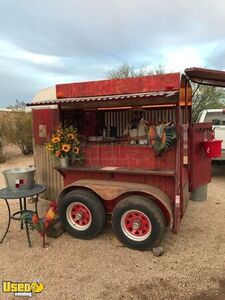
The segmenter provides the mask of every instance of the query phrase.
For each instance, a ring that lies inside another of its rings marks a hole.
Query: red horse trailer
[[[190,81],[217,86],[225,86],[225,72],[193,68],[185,70],[185,74],[175,73],[134,78],[118,79],[62,84],[39,92],[32,101],[33,113],[34,154],[37,171],[37,180],[46,184],[50,193],[45,196],[51,198],[58,192],[57,198],[61,221],[65,227],[73,236],[84,239],[93,238],[101,232],[106,222],[106,216],[110,214],[114,233],[123,244],[134,249],[144,250],[152,248],[162,240],[167,226],[176,234],[184,215],[191,192],[209,183],[211,179],[211,158],[207,156],[203,146],[205,138],[211,136],[212,124],[208,123],[192,124],[192,92]],[[82,149],[84,156],[84,163],[80,165],[70,165],[66,167],[54,167],[54,162],[45,149],[45,144],[49,141],[52,131],[61,124],[71,125],[78,130],[79,135],[83,136]],[[140,129],[141,134],[137,133]]]

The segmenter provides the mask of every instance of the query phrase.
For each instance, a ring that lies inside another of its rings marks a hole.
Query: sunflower
[[[62,157],[67,157],[72,160],[73,158],[77,161],[81,161],[83,160],[83,156],[82,149],[80,149],[80,144],[79,137],[77,133],[77,129],[75,129],[71,126],[67,127],[62,127],[56,128],[56,129],[52,135],[49,142],[45,144],[46,148],[46,150],[59,159]]]
[[[53,150],[53,146],[49,144],[47,144],[46,147],[47,151],[52,151]]]
[[[53,136],[51,140],[52,143],[55,144],[59,142],[60,142],[60,137],[56,136]]]
[[[70,140],[74,140],[75,139],[75,135],[72,133],[68,133],[68,139]]]
[[[69,152],[70,148],[71,150],[71,145],[69,144],[63,144],[62,147],[62,151],[67,152]]]
[[[73,147],[75,148],[73,149],[75,154],[78,154],[80,151],[81,150],[77,147]]]

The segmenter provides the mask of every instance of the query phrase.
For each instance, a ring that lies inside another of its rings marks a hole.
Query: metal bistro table
[[[0,190],[0,199],[4,199],[8,209],[8,224],[5,232],[0,242],[1,243],[2,243],[6,236],[8,232],[10,227],[11,219],[16,220],[21,220],[21,217],[22,213],[27,212],[33,212],[38,214],[37,208],[38,196],[46,190],[46,186],[38,184],[34,184],[33,188],[27,189],[20,189],[4,188]],[[11,214],[10,206],[8,200],[11,199],[19,199],[20,210],[15,212]],[[27,202],[26,204],[27,197],[33,197],[31,196],[35,196],[35,209],[33,210],[27,210]],[[25,223],[28,242],[29,247],[31,247],[31,242],[29,232],[28,223]],[[21,229],[23,229],[23,224],[21,221]]]

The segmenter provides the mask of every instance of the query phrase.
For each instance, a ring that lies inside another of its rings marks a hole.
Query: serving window
[[[145,110],[125,109],[103,110],[105,109],[97,110],[73,110],[75,109],[63,110],[61,112],[61,122],[65,125],[71,125],[78,129],[78,132],[85,137],[87,142],[116,142],[125,141],[128,134],[129,128],[134,129],[139,125],[137,124],[142,118],[145,122],[146,126],[156,125],[157,124],[164,123],[175,122],[175,107],[170,107],[168,108],[156,108]],[[132,122],[134,123],[132,128]]]

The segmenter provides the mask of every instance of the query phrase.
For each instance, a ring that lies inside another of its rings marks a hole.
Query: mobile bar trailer
[[[212,123],[204,123],[192,124],[192,98],[193,94],[190,81],[202,84],[225,87],[225,72],[205,69],[192,68],[185,70],[185,74],[175,73],[122,79],[118,79],[62,84],[43,90],[36,94],[31,104],[33,117],[34,155],[35,164],[37,171],[35,179],[48,186],[48,192],[44,197],[49,198],[57,197],[60,217],[64,226],[73,236],[83,239],[89,239],[98,235],[102,230],[106,222],[106,215],[111,216],[112,228],[118,239],[125,245],[131,248],[141,250],[151,249],[161,241],[164,235],[166,227],[177,233],[192,192],[207,184],[211,181],[211,159],[203,146],[205,138],[211,135]],[[69,124],[74,126],[85,139],[83,144],[84,160],[84,165],[62,167],[55,167],[53,160],[46,151],[45,145],[49,140],[51,133],[61,124]],[[133,117],[137,112],[148,126],[146,136],[123,136]],[[168,133],[172,127],[176,139],[175,143],[170,143]]]

